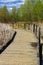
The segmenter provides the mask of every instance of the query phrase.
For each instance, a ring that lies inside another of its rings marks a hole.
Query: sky
[[[4,7],[2,6],[6,5],[8,9],[12,9],[12,7],[16,6],[16,8],[19,8],[22,3],[23,5],[25,0],[0,0],[0,7]]]

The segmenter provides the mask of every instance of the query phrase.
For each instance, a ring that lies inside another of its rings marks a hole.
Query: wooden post
[[[40,26],[39,28],[39,61],[40,65],[42,65],[42,48],[40,36],[41,31],[40,33]]]
[[[26,29],[26,23],[24,23],[24,29]]]
[[[35,24],[33,24],[33,32],[35,32]]]
[[[37,35],[37,24],[36,26],[36,37]]]

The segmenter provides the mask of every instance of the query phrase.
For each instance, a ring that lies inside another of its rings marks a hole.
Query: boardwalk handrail
[[[33,27],[33,31],[35,34],[38,40],[38,43],[39,47],[38,45],[39,49],[38,47],[39,51],[39,65],[42,65],[42,46],[43,44],[41,42],[41,30],[39,26],[38,27],[39,27],[38,34],[38,38],[37,36],[37,25],[34,24]],[[35,28],[36,25],[36,30]]]
[[[5,45],[0,49],[0,55],[11,43],[11,41],[12,43],[14,38],[15,38],[17,32],[14,32],[14,33],[11,39],[7,41]]]

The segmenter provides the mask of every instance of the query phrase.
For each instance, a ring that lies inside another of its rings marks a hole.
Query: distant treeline
[[[20,8],[16,9],[18,8],[14,7],[13,6],[12,11],[9,12],[6,6],[5,6],[1,8],[0,9],[0,22],[8,23],[8,22],[12,23],[13,21],[13,23],[21,21],[23,21],[30,22],[28,21],[32,22],[35,21],[40,22],[38,21],[43,21],[43,1],[39,0],[25,0],[24,4],[21,5]]]

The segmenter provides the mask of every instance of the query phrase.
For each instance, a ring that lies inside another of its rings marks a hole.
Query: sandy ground
[[[32,47],[30,42],[36,42],[37,40],[34,35],[34,34],[30,32],[32,31],[20,30],[16,30],[17,32],[17,34],[14,40],[6,49],[1,55],[0,53],[0,65],[38,65],[37,51],[38,50],[33,48],[35,47]]]

